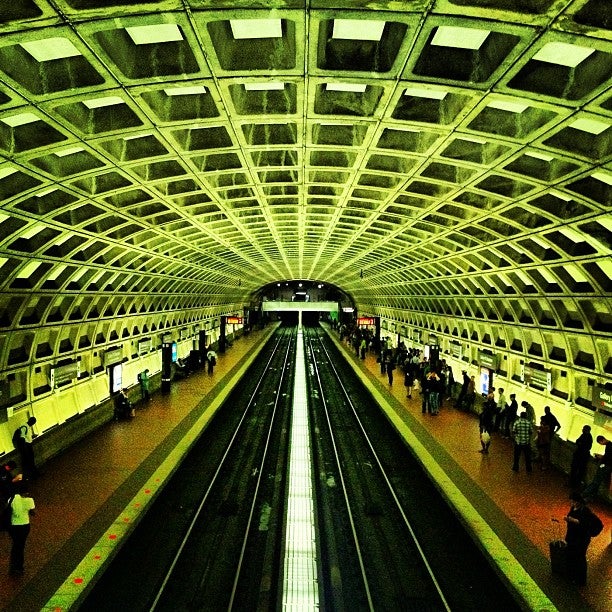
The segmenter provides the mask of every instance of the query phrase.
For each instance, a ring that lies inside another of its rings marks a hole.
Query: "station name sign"
[[[357,324],[358,326],[367,325],[375,325],[375,318],[373,317],[358,317],[357,320]]]
[[[593,397],[592,404],[593,408],[608,415],[612,416],[612,390],[602,387],[604,386],[596,385],[593,392]]]
[[[232,316],[227,316],[226,319],[226,323],[229,324],[237,324],[241,325],[243,323],[243,319],[242,317]]]

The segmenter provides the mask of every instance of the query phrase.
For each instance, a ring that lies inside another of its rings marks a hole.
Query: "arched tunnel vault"
[[[409,337],[413,330],[436,334],[445,348],[460,344],[468,362],[482,349],[502,355],[509,380],[516,379],[520,365],[532,364],[552,371],[552,394],[588,405],[593,386],[612,378],[611,330],[612,246],[612,4],[604,0],[417,0],[406,2],[284,1],[265,9],[266,3],[214,0],[11,0],[0,7],[0,366],[4,399],[19,408],[47,396],[49,367],[63,360],[80,359],[82,376],[92,376],[102,368],[100,356],[107,347],[121,345],[129,360],[139,339],[193,329],[225,314],[241,311],[260,287],[284,279],[320,279],[352,295],[361,313],[382,316],[384,323]]]

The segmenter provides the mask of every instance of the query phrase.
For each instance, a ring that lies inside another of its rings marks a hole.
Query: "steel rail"
[[[346,389],[330,355],[323,342],[318,337],[319,343],[327,358],[330,366],[347,403],[354,415],[357,424],[362,433],[364,440],[368,446],[377,465],[380,473],[392,497],[417,550],[427,572],[445,610],[450,612],[450,607],[424,551],[412,526],[405,512],[390,480],[359,417],[349,393]],[[323,387],[320,392],[323,394]]]
[[[355,525],[354,515],[348,495],[346,482],[338,448],[328,410],[328,404],[325,398],[324,387],[320,375],[312,344],[310,333],[308,339],[308,346],[311,357],[311,365],[318,385],[319,397],[323,406],[325,418],[327,422],[329,435],[337,468],[347,512],[360,569],[362,581],[367,599],[369,611],[374,611],[374,606],[359,539]]]
[[[248,519],[237,565],[228,606],[228,611],[233,609],[246,548],[251,526],[257,503],[258,495],[265,464],[270,446],[272,433],[279,403],[281,400],[281,392],[287,372],[290,359],[291,350],[293,345],[292,340],[295,338],[290,338],[287,348],[278,382],[272,413],[264,447],[259,464],[258,473],[255,488],[252,499]]]
[[[155,598],[149,608],[149,612],[155,611],[170,580],[176,566],[186,546],[190,539],[191,535],[208,500],[211,491],[215,485],[225,463],[232,450],[239,433],[251,410],[254,404],[260,388],[264,380],[269,373],[269,369],[273,359],[277,356],[277,352],[281,343],[287,334],[282,334],[278,339],[272,351],[264,369],[254,389],[235,429],[218,464],[211,480],[200,502],[176,552],[157,591]]]

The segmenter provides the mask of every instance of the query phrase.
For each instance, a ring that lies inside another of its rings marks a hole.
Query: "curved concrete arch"
[[[163,334],[211,328],[221,315],[241,311],[263,286],[284,279],[317,278],[351,295],[360,313],[381,316],[409,339],[413,330],[436,335],[448,355],[460,343],[463,363],[477,363],[478,350],[500,354],[500,373],[518,384],[524,365],[551,370],[552,385],[541,398],[589,406],[594,384],[612,384],[612,277],[612,8],[600,0],[530,0],[511,4],[497,0],[436,0],[404,3],[286,2],[267,10],[235,1],[209,3],[203,0],[119,2],[99,0],[19,0],[3,11],[0,43],[0,404],[36,411],[35,403],[49,397],[49,367],[78,358],[83,378],[101,373],[105,349],[121,344],[127,361],[139,357],[136,344],[146,337],[157,347]]]

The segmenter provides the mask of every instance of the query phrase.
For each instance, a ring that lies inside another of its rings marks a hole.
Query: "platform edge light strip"
[[[290,438],[288,495],[287,506],[282,604],[282,608],[302,611],[319,609],[319,592],[317,578],[317,552],[312,479],[312,462],[308,418],[308,409],[301,314],[296,348],[294,392]]]

